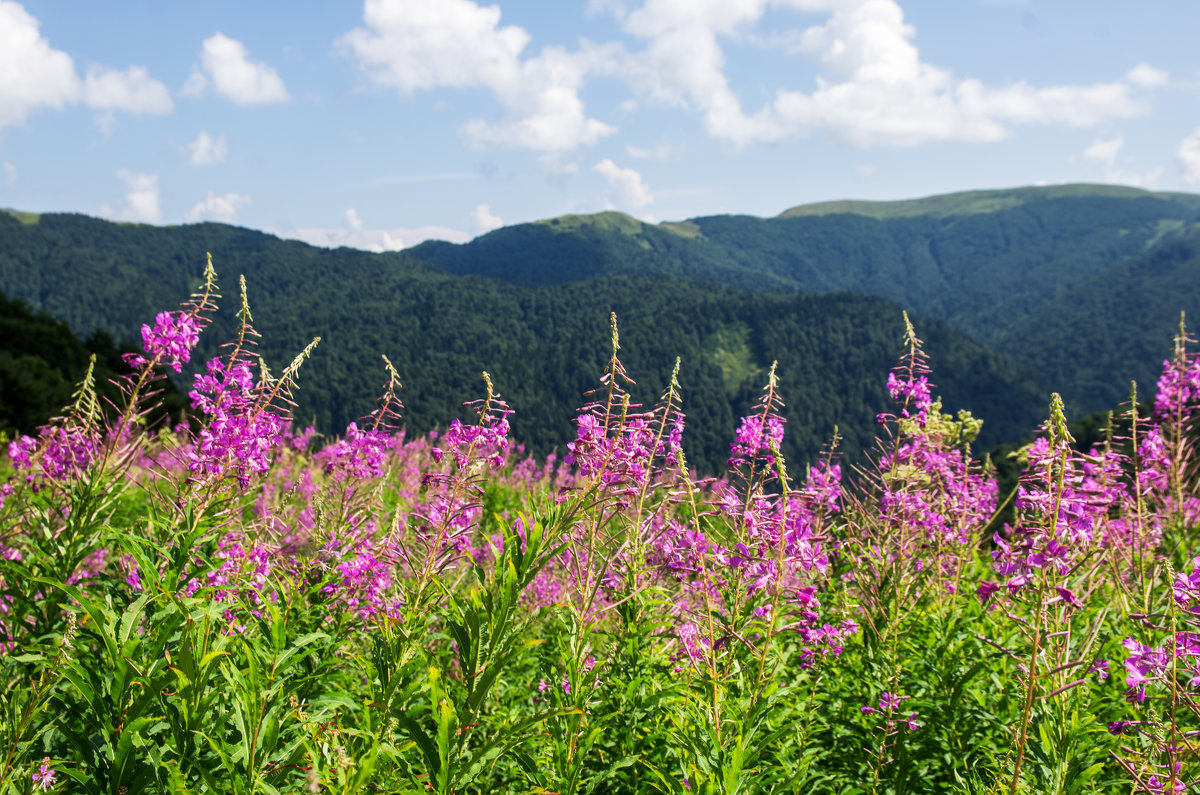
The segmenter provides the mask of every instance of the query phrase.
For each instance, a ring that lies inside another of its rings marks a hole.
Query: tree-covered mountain
[[[529,287],[476,276],[452,276],[409,255],[321,249],[222,224],[163,227],[117,224],[77,215],[0,215],[0,288],[82,331],[101,328],[118,337],[136,338],[137,329],[158,311],[176,306],[197,284],[206,250],[211,252],[224,290],[223,310],[202,340],[201,355],[212,355],[232,334],[239,273],[245,276],[261,350],[276,372],[315,335],[323,341],[300,375],[298,419],[333,433],[369,411],[385,377],[380,354],[394,362],[404,382],[405,419],[410,430],[424,432],[461,415],[459,404],[481,394],[480,370],[487,370],[514,409],[513,435],[543,452],[573,439],[572,417],[584,391],[595,387],[608,355],[609,313],[619,314],[623,360],[640,387],[635,396],[649,404],[661,392],[676,357],[680,357],[689,458],[704,471],[720,467],[739,416],[754,402],[772,361],[777,359],[789,424],[787,451],[797,461],[811,459],[838,425],[852,456],[874,435],[874,415],[886,409],[885,376],[902,349],[901,309],[879,298],[845,293],[822,295],[753,293],[657,275],[616,274],[572,283]],[[941,323],[914,318],[935,367],[934,379],[949,408],[968,408],[986,420],[984,445],[1021,436],[1043,418],[1048,390],[1012,359],[997,355]]]
[[[848,291],[877,296],[951,325],[994,349],[1029,364],[1033,371],[1064,394],[1073,413],[1085,413],[1113,406],[1127,395],[1130,378],[1150,386],[1181,311],[1200,312],[1200,257],[1195,256],[1195,225],[1200,219],[1200,196],[1094,184],[957,193],[903,202],[832,202],[793,208],[772,219],[724,215],[650,226],[616,213],[568,217],[500,229],[462,245],[428,241],[408,252],[455,274],[478,274],[526,285],[571,282],[615,274],[657,274],[748,290],[809,292]]]

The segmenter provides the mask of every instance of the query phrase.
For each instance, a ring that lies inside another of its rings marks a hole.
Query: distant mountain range
[[[516,410],[513,433],[543,452],[572,438],[570,418],[606,360],[608,313],[618,311],[626,363],[649,402],[662,387],[676,355],[681,357],[690,456],[701,468],[718,468],[739,415],[751,405],[772,360],[777,359],[789,412],[789,454],[811,459],[837,423],[853,455],[873,436],[873,416],[886,407],[885,373],[901,351],[900,306],[909,309],[931,355],[935,381],[950,410],[966,406],[986,421],[983,445],[1018,438],[1041,421],[1051,389],[1062,392],[1073,415],[1116,406],[1127,397],[1132,378],[1149,394],[1182,311],[1200,313],[1200,197],[1107,186],[1070,185],[954,194],[902,202],[835,202],[791,208],[773,219],[725,215],[650,225],[618,213],[566,217],[502,228],[462,245],[429,241],[397,255],[321,249],[218,223],[165,227],[117,224],[77,215],[0,213],[0,291],[64,320],[83,335],[96,328],[129,339],[154,312],[177,305],[198,280],[205,251],[212,251],[229,309],[206,339],[207,353],[230,331],[237,273],[245,274],[265,357],[277,369],[314,334],[326,338],[302,373],[299,417],[333,433],[368,410],[383,375],[378,356],[385,353],[401,370],[409,426],[420,432],[450,420],[458,403],[477,396],[479,371],[487,368]]]

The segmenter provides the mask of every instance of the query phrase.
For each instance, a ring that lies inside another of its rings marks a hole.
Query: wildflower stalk
[[[1047,619],[1046,612],[1047,584],[1044,571],[1039,570],[1036,577],[1037,584],[1033,615],[1035,622],[1025,630],[1031,634],[1031,645],[1028,660],[1023,705],[1013,750],[1015,756],[1013,773],[1008,792],[1013,795],[1017,792],[1028,739],[1028,728],[1034,702],[1037,695],[1039,674],[1037,667],[1046,630]],[[1056,451],[1056,464],[1051,470],[1053,505],[1047,524],[1052,536],[1058,526],[1059,512],[1061,511],[1070,442],[1074,441],[1067,427],[1061,396],[1055,392],[1051,397],[1049,427],[1051,449]]]
[[[156,368],[173,357],[177,373],[179,369],[178,361],[187,361],[187,354],[172,354],[167,345],[153,345],[146,351],[150,358],[134,357],[129,362],[137,367],[134,380],[128,386],[124,407],[120,415],[111,426],[114,440],[121,440],[142,410],[141,401],[144,389],[151,380],[157,377]],[[195,334],[204,329],[217,307],[216,301],[220,298],[216,281],[217,275],[213,267],[211,253],[206,253],[206,262],[199,291],[192,294],[180,312],[179,327],[195,327]],[[100,463],[101,470],[107,468],[114,448],[106,447]],[[153,340],[148,326],[143,326],[143,338],[148,343]]]

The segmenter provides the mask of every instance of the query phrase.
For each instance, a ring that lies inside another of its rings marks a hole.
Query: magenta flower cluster
[[[767,467],[774,465],[775,457],[772,450],[777,451],[782,444],[784,436],[783,418],[772,414],[764,418],[757,415],[743,417],[735,436],[735,440],[731,445],[731,455],[728,460],[729,467],[745,466],[760,456]]]
[[[125,359],[131,367],[138,368],[150,363],[159,364],[169,367],[177,373],[182,372],[182,364],[190,361],[191,354],[198,342],[202,324],[195,313],[178,311],[157,313],[154,327],[142,324],[141,333],[145,356],[129,355]]]
[[[327,471],[332,473],[339,479],[354,479],[361,480],[383,476],[387,469],[387,455],[391,446],[391,435],[385,431],[377,429],[360,429],[356,422],[350,422],[342,438],[322,448],[317,457],[324,465]]]
[[[22,435],[8,445],[9,457],[18,471],[25,471],[30,481],[35,478],[34,469],[36,465],[41,476],[50,482],[58,482],[77,477],[90,466],[97,454],[96,442],[90,435],[77,428],[52,425],[42,428],[37,439]]]
[[[605,489],[617,493],[632,493],[647,482],[651,473],[651,463],[655,452],[654,433],[645,416],[628,417],[623,424],[617,418],[604,416],[603,412],[585,407],[577,417],[577,438],[567,445],[566,463],[576,465],[583,477],[596,477]]]
[[[277,412],[261,385],[256,384],[248,364],[241,361],[227,364],[217,357],[207,362],[207,373],[195,375],[193,390],[189,394],[194,407],[209,418],[198,435],[189,465],[192,472],[201,478],[235,477],[242,486],[248,485],[253,474],[268,472],[272,453],[280,445],[289,424],[287,418]]]

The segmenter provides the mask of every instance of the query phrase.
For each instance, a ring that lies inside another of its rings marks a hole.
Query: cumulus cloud
[[[1142,62],[1126,73],[1126,80],[1136,85],[1146,87],[1156,87],[1166,85],[1169,81],[1168,73]]]
[[[626,31],[647,41],[646,49],[629,57],[624,72],[641,97],[655,102],[700,110],[709,134],[738,144],[783,139],[822,129],[860,146],[907,146],[933,141],[993,141],[1005,138],[1016,124],[1052,124],[1081,127],[1146,112],[1148,104],[1136,90],[1163,84],[1166,74],[1143,63],[1116,80],[1088,85],[1034,86],[1024,82],[996,86],[955,76],[951,71],[923,61],[914,42],[916,30],[906,22],[897,0],[712,0],[702,3],[649,0],[625,19]],[[810,26],[794,37],[792,51],[818,63],[822,70],[813,90],[783,89],[759,111],[747,114],[726,78],[720,37],[743,36],[761,19],[769,5],[828,15],[824,23]]]
[[[163,84],[151,78],[145,68],[135,65],[124,71],[92,67],[83,81],[78,77],[73,60],[67,53],[54,49],[39,31],[39,22],[15,2],[0,1],[0,127],[23,122],[29,113],[42,108],[60,109],[68,105],[83,103],[92,108],[107,111],[121,110],[138,114],[172,112],[173,106],[169,92]]]
[[[0,2],[0,126],[23,122],[29,112],[44,107],[60,108],[67,104],[77,102],[80,96],[80,86],[71,57],[63,52],[53,49],[39,31],[39,22],[15,2]]]
[[[1176,153],[1177,160],[1181,169],[1184,181],[1190,185],[1200,185],[1200,127],[1182,141]]]
[[[96,67],[90,68],[83,85],[84,101],[90,107],[103,110],[119,110],[137,114],[164,114],[174,111],[174,105],[169,92],[164,84],[151,78],[145,67],[133,66],[125,71],[107,70]]]
[[[189,156],[190,163],[194,166],[202,166],[218,164],[224,161],[227,155],[227,138],[223,135],[213,137],[206,131],[202,130],[196,139],[186,144],[185,149]]]
[[[1084,151],[1082,155],[1086,158],[1103,164],[1110,168],[1114,165],[1117,155],[1123,146],[1123,136],[1118,136],[1111,139],[1096,138]]]
[[[249,196],[233,192],[217,195],[214,191],[209,191],[206,199],[193,206],[185,215],[185,220],[189,222],[210,221],[225,223],[233,223],[239,210],[252,202]]]
[[[473,221],[478,232],[482,234],[504,226],[503,219],[491,212],[489,206],[485,204],[479,204],[475,208],[472,214]]]
[[[499,121],[473,120],[464,126],[464,133],[477,144],[491,143],[546,152],[564,152],[588,145],[616,131],[612,126],[587,116],[579,91],[588,72],[613,68],[617,48],[585,46],[573,53],[559,47],[547,47],[535,56],[521,57],[531,36],[519,26],[501,26],[498,6],[481,7],[471,0],[366,0],[362,27],[352,30],[340,39],[337,46],[377,83],[395,89],[403,95],[439,87],[482,88],[492,91],[500,105],[503,117]]]
[[[264,62],[251,61],[246,47],[239,40],[231,38],[221,33],[217,33],[202,42],[201,65],[194,68],[182,92],[185,96],[200,96],[210,85],[217,93],[239,105],[248,105],[287,102],[290,96],[281,78],[274,68]]]
[[[362,231],[364,225],[355,208],[349,208],[345,211],[344,215],[347,227],[351,230],[357,232]]]
[[[608,181],[613,191],[610,201],[614,206],[632,209],[637,209],[653,203],[653,197],[651,192],[639,173],[633,169],[619,167],[610,159],[605,159],[594,165],[593,170],[604,176]]]
[[[127,190],[122,203],[116,206],[102,205],[99,214],[112,220],[155,224],[162,221],[161,199],[158,175],[130,171],[126,169],[121,169],[116,172],[118,178],[125,183]]]

